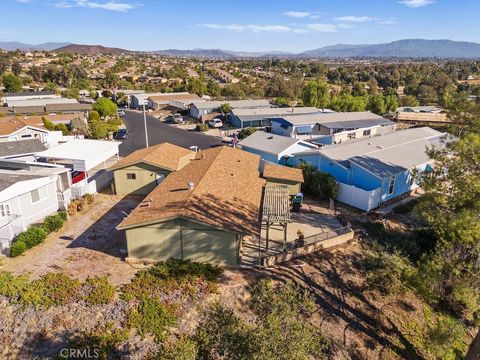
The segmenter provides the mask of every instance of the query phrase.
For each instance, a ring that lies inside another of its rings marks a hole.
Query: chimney
[[[193,190],[194,188],[194,183],[192,182],[188,182],[187,186],[188,188],[188,190]]]

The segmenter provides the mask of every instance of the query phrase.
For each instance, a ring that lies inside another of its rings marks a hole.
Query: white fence
[[[0,253],[7,254],[9,253],[9,249],[11,245],[11,243],[15,236],[22,232],[25,228],[22,217],[18,215],[11,215],[8,223],[0,228]]]
[[[336,200],[347,204],[365,211],[369,211],[376,208],[380,205],[381,197],[381,188],[379,188],[369,191],[364,190],[356,187],[338,182],[339,188],[338,192]]]

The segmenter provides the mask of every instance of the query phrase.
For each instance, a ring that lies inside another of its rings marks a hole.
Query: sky
[[[243,51],[278,51],[299,52],[335,44],[371,44],[410,38],[445,39],[480,42],[480,26],[477,21],[480,11],[480,0],[221,0],[0,0],[2,7],[2,20],[0,24],[0,41],[17,41],[32,44],[48,42],[69,42],[83,44],[97,44],[133,50],[145,50],[210,48]]]

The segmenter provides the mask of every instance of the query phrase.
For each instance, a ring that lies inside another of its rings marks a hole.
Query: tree
[[[327,83],[324,81],[318,80],[320,81],[315,81],[309,82],[304,86],[302,94],[302,98],[304,106],[312,106],[324,109],[329,107],[330,103],[330,91]]]
[[[109,117],[117,116],[117,105],[111,100],[107,98],[103,97],[98,99],[97,99],[93,105],[92,106],[93,110],[97,111],[100,116],[106,119]]]
[[[355,82],[353,85],[351,93],[354,96],[365,96],[368,94],[367,91],[362,83],[359,82]]]
[[[398,107],[398,104],[396,95],[389,95],[385,97],[385,110],[388,112],[395,112]]]
[[[20,78],[11,73],[9,73],[3,76],[3,85],[7,93],[18,92],[22,90],[22,82]]]
[[[232,108],[230,104],[228,103],[224,103],[219,107],[219,111],[223,114],[222,115],[226,116],[228,114],[232,111]]]
[[[415,96],[410,95],[406,95],[406,96],[400,98],[400,104],[401,106],[410,107],[414,107],[419,106],[419,102]]]
[[[55,125],[48,119],[44,117],[42,117],[42,121],[44,126],[47,130],[54,131],[55,129]]]
[[[332,175],[319,171],[315,166],[306,162],[298,164],[298,168],[302,170],[305,181],[304,180],[303,188],[304,192],[313,196],[320,199],[335,199],[337,195],[338,191],[338,185],[335,179]]]
[[[203,96],[207,91],[207,86],[204,82],[197,78],[194,78],[189,80],[187,85],[187,89],[190,93],[194,93],[200,96]]]
[[[264,280],[253,286],[251,291],[250,308],[256,316],[253,321],[247,322],[232,310],[216,304],[206,312],[205,320],[200,324],[193,339],[197,343],[198,359],[223,359],[227,360],[240,359],[278,359],[282,360],[293,359],[303,360],[325,358],[328,346],[319,329],[310,323],[307,319],[313,314],[314,304],[313,297],[309,292],[301,290],[290,282],[278,289],[274,286],[272,280]]]
[[[18,62],[14,62],[11,67],[12,72],[15,76],[19,76],[20,75],[22,71],[22,67],[21,63],[17,61]]]
[[[386,111],[386,108],[384,99],[383,95],[379,94],[372,96],[369,99],[367,108],[374,113],[379,115],[383,115]]]

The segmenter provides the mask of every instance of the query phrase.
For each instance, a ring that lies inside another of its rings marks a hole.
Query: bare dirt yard
[[[120,199],[105,192],[95,196],[94,202],[83,212],[70,217],[61,230],[55,233],[50,234],[43,243],[27,251],[21,256],[14,258],[7,258],[4,266],[0,267],[0,271],[11,272],[16,275],[29,274],[31,278],[37,278],[49,272],[61,272],[78,279],[83,280],[88,277],[108,275],[112,284],[117,285],[128,282],[137,271],[122,260],[124,256],[120,250],[126,248],[123,232],[114,229],[130,211],[137,205],[139,200],[134,198],[126,198]]]

